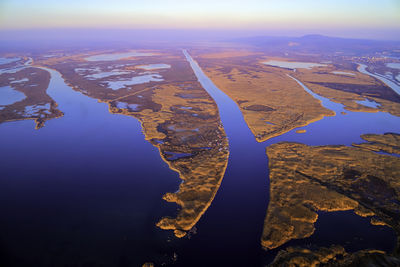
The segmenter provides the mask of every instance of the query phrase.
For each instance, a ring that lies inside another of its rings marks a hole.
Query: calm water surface
[[[163,193],[177,190],[180,182],[178,174],[170,170],[161,159],[157,148],[144,140],[140,124],[136,119],[130,117],[110,114],[107,105],[76,92],[66,85],[58,72],[47,69],[52,75],[48,93],[59,105],[59,109],[66,114],[61,118],[48,121],[43,129],[35,130],[33,121],[22,121],[0,124],[0,144],[2,156],[0,172],[0,229],[0,266],[140,266],[143,262],[156,259],[164,256],[170,233],[157,229],[154,224],[163,216],[176,213],[176,206],[162,200]]]
[[[9,105],[22,100],[26,98],[24,94],[16,90],[15,90],[10,86],[2,86],[4,87],[0,87],[0,105]]]
[[[203,266],[220,264],[226,266],[259,266],[270,262],[280,248],[267,253],[261,249],[260,242],[262,229],[269,198],[268,162],[265,152],[266,146],[283,140],[302,142],[313,145],[340,143],[350,144],[355,140],[360,140],[358,133],[372,128],[376,129],[379,125],[368,127],[366,121],[353,127],[352,130],[357,129],[356,134],[349,132],[338,138],[332,129],[341,125],[342,129],[346,125],[339,116],[325,118],[319,122],[327,123],[316,127],[312,134],[293,135],[294,130],[279,138],[275,138],[263,143],[258,143],[247,126],[237,105],[226,95],[214,85],[188,53],[184,51],[186,57],[200,82],[217,103],[223,125],[229,139],[230,153],[228,166],[219,191],[212,205],[197,225],[198,233],[189,240],[177,248],[179,256],[177,266]],[[329,246],[333,244],[341,244],[349,251],[370,248],[375,248],[389,251],[393,249],[396,239],[394,231],[387,227],[378,227],[370,224],[369,219],[359,217],[351,211],[344,212],[326,213],[320,212],[320,217],[316,224],[317,230],[310,238],[290,241],[283,248],[293,245],[307,246],[311,243],[318,246]],[[343,106],[315,94],[305,87],[308,92],[321,100],[323,105],[337,112],[342,110]],[[397,117],[390,116],[388,127],[379,131],[399,129]],[[350,117],[349,124],[364,117]],[[333,121],[325,122],[330,118],[340,118],[331,125]],[[326,125],[330,126],[329,131],[324,132]],[[386,117],[382,112],[378,120]]]
[[[282,141],[290,141],[304,143],[310,145],[349,145],[363,141],[359,136],[366,133],[381,134],[388,132],[400,133],[400,117],[395,116],[385,112],[367,113],[369,112],[352,112],[345,109],[343,105],[332,101],[315,93],[308,88],[300,81],[292,77],[297,82],[309,93],[314,97],[321,101],[321,104],[328,109],[332,110],[337,114],[334,116],[328,116],[323,119],[303,127],[296,128],[283,135],[275,137],[265,143],[270,144]],[[299,129],[305,129],[307,134],[299,134],[295,132]]]
[[[155,54],[151,53],[148,53],[133,51],[129,52],[121,53],[108,53],[90,56],[85,58],[85,60],[90,61],[111,61],[123,59],[123,58],[134,57],[152,56]]]
[[[174,239],[169,231],[160,231],[154,224],[163,216],[176,214],[176,205],[161,200],[164,193],[176,191],[180,182],[177,174],[169,169],[166,163],[161,160],[158,149],[145,141],[139,122],[134,118],[109,113],[107,105],[76,92],[66,85],[58,72],[47,69],[52,75],[48,93],[59,105],[59,109],[65,113],[64,117],[47,121],[44,128],[35,131],[33,121],[23,121],[0,124],[0,142],[2,157],[0,172],[0,228],[0,258],[10,266],[65,266],[69,265],[104,266],[138,266],[147,261],[163,262],[175,252],[178,256],[177,265],[184,266],[208,265],[259,266],[272,260],[277,251],[266,253],[260,248],[260,240],[269,197],[268,160],[264,150],[268,145],[281,141],[295,141],[312,145],[347,144],[361,141],[359,134],[367,133],[400,132],[399,118],[383,112],[373,113],[349,112],[342,116],[343,106],[317,95],[296,80],[308,92],[322,101],[324,106],[335,111],[337,115],[325,118],[306,127],[307,133],[298,135],[294,130],[263,143],[258,143],[247,126],[237,105],[208,79],[186,51],[184,53],[200,82],[217,103],[223,125],[229,139],[230,153],[228,167],[221,186],[212,205],[197,225],[197,234],[192,235],[190,239]],[[314,235],[304,240],[291,241],[287,245],[306,245],[310,243],[317,245],[344,244],[349,251],[372,247],[389,251],[393,248],[395,235],[392,230],[386,227],[371,225],[368,219],[359,217],[350,212],[321,213],[316,225],[317,229]]]
[[[358,68],[357,68],[361,73],[369,75],[381,81],[391,88],[394,91],[398,94],[400,95],[400,85],[393,81],[382,75],[370,73],[371,72],[367,71],[367,66],[363,64],[358,64]]]
[[[271,66],[280,67],[282,68],[295,69],[299,68],[310,69],[314,67],[319,67],[328,66],[325,64],[314,63],[308,62],[296,62],[284,61],[272,60],[268,60],[270,61],[263,62],[263,64]]]

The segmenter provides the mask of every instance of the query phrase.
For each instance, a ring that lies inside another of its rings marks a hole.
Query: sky
[[[241,0],[96,0],[0,0],[0,30],[61,28],[134,29],[181,29],[246,30],[282,33],[294,32],[330,34],[339,33],[361,37],[375,36],[381,39],[393,39],[397,32],[400,37],[400,0]]]

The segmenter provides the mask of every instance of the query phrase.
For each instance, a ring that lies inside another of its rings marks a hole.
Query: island
[[[63,113],[58,109],[57,104],[46,92],[50,81],[50,75],[47,71],[34,67],[30,67],[31,59],[25,59],[21,58],[20,60],[0,66],[0,123],[11,121],[24,120],[34,120],[36,125],[35,128],[38,129],[44,126],[46,121],[63,116]]]
[[[360,136],[367,142],[350,146],[337,145],[319,146],[310,146],[298,143],[284,142],[271,145],[266,150],[269,159],[270,177],[270,199],[265,220],[261,243],[264,249],[268,250],[279,247],[290,240],[306,238],[313,234],[315,229],[314,224],[318,219],[318,211],[330,212],[335,211],[353,210],[358,216],[370,217],[373,224],[390,226],[397,234],[398,240],[395,252],[399,253],[400,241],[399,237],[400,229],[400,157],[388,153],[398,152],[400,136],[394,133],[389,133],[382,135],[366,135]]]
[[[350,56],[337,56],[331,52],[324,54],[324,49],[319,47],[318,52],[312,51],[293,52],[282,55],[271,48],[259,48],[248,46],[213,48],[192,48],[191,53],[208,77],[224,92],[235,101],[240,108],[248,126],[258,141],[263,142],[271,138],[322,119],[327,116],[332,116],[336,115],[334,111],[322,106],[320,101],[304,90],[296,80],[302,83],[314,93],[331,101],[343,105],[346,110],[354,112],[387,112],[396,116],[400,116],[400,96],[390,87],[379,79],[359,71],[358,59]],[[363,62],[360,58],[359,62]]]
[[[160,150],[160,155],[170,168],[178,173],[182,182],[176,192],[166,193],[163,197],[165,201],[176,203],[180,207],[175,216],[161,218],[156,226],[166,230],[173,230],[176,237],[184,237],[187,231],[191,230],[210,205],[219,188],[226,169],[229,154],[228,143],[225,132],[221,123],[217,106],[215,102],[201,86],[185,58],[180,50],[140,50],[138,51],[98,51],[89,53],[56,56],[49,58],[36,58],[38,64],[55,69],[60,72],[65,80],[73,89],[107,104],[111,113],[134,117],[141,122],[145,138]]]

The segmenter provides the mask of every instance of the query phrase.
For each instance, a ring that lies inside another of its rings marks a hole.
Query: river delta
[[[400,159],[400,107],[398,61],[394,59],[371,63],[366,56],[319,54],[297,52],[279,53],[248,46],[229,45],[216,47],[191,45],[183,49],[179,47],[75,51],[71,52],[47,51],[42,53],[4,54],[0,61],[0,133],[4,158],[1,169],[0,195],[3,202],[0,239],[1,255],[8,266],[34,265],[39,266],[141,266],[202,266],[211,265],[234,266],[325,266],[347,266],[359,263],[387,263],[396,266],[400,261]]]

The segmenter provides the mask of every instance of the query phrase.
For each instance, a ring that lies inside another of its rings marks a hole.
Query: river
[[[167,164],[161,159],[158,149],[145,140],[140,124],[135,118],[109,113],[107,104],[101,103],[74,90],[66,84],[60,74],[54,70],[42,68],[51,73],[51,79],[47,92],[58,104],[59,109],[65,113],[63,117],[47,121],[45,127],[35,131],[33,120],[19,121],[0,124],[0,134],[2,159],[0,171],[0,211],[2,215],[0,219],[0,255],[2,266],[82,266],[86,264],[92,266],[139,266],[145,262],[161,256],[167,248],[167,240],[173,235],[154,226],[161,217],[176,213],[175,204],[165,202],[161,197],[167,192],[175,191],[179,186],[180,180],[177,173],[169,169]]]
[[[297,134],[294,130],[259,144],[247,125],[237,104],[214,85],[188,53],[184,51],[186,57],[201,84],[216,102],[229,142],[230,153],[228,166],[219,191],[209,209],[197,224],[197,234],[191,235],[191,239],[174,239],[171,232],[158,229],[155,224],[161,217],[176,214],[176,205],[162,200],[163,193],[175,191],[181,181],[176,173],[161,159],[158,149],[145,140],[140,123],[131,117],[109,113],[107,104],[99,102],[75,91],[67,85],[57,71],[45,68],[52,75],[47,93],[59,104],[58,108],[66,114],[60,118],[47,121],[45,127],[35,131],[33,121],[29,120],[0,124],[1,151],[3,155],[2,165],[0,169],[0,201],[7,204],[0,206],[1,217],[0,222],[0,254],[3,263],[14,262],[16,266],[34,265],[38,266],[71,265],[139,266],[146,261],[162,261],[177,252],[177,265],[184,266],[219,264],[237,266],[259,266],[271,261],[277,250],[267,253],[261,249],[260,240],[269,197],[268,162],[265,149],[268,145],[281,141],[294,141],[312,145],[345,144],[361,141],[359,135],[365,133],[400,132],[400,118],[382,112],[374,113],[352,112],[342,115],[343,106],[306,90],[337,114],[301,128],[308,131],[304,134]],[[361,238],[356,245],[347,245],[346,249],[354,250],[366,248],[372,243],[377,249],[390,250],[394,243],[391,228],[371,226],[368,219],[359,217],[350,212],[320,214],[315,234],[308,239],[292,241],[287,245],[304,245],[310,242],[317,245],[343,244]]]
[[[210,265],[233,266],[262,266],[271,261],[278,251],[265,252],[261,249],[260,239],[269,197],[268,160],[264,150],[268,145],[281,141],[297,141],[312,145],[331,144],[350,144],[355,141],[360,141],[360,134],[368,132],[384,132],[388,130],[395,130],[400,131],[398,118],[386,113],[352,113],[348,115],[341,114],[343,106],[315,94],[299,81],[295,80],[315,97],[322,101],[323,105],[335,111],[339,115],[332,117],[327,117],[304,128],[308,130],[308,134],[297,134],[294,129],[288,133],[259,144],[247,125],[237,104],[229,97],[214,85],[188,53],[185,49],[183,52],[202,86],[211,96],[217,104],[222,122],[229,140],[230,155],[227,169],[220,188],[210,208],[197,224],[198,232],[188,242],[183,241],[178,248],[178,266],[205,266]],[[312,237],[301,240],[292,240],[282,247],[293,245],[307,246],[310,242],[314,245],[329,246],[333,244],[342,244],[349,252],[367,248],[372,245],[377,248],[389,251],[394,247],[396,239],[393,230],[387,227],[378,227],[372,226],[367,218],[361,218],[350,211],[345,212],[327,213],[319,212],[320,217],[316,224],[317,229]],[[367,124],[378,122],[383,119],[383,126]],[[348,123],[350,128],[344,130],[344,134],[339,133]],[[362,122],[351,125],[361,118]],[[370,120],[371,115],[375,116],[375,120]],[[364,242],[356,242],[357,238]],[[388,122],[384,121],[388,117]]]
[[[400,85],[397,83],[391,80],[390,80],[382,75],[370,73],[367,69],[367,66],[363,64],[358,64],[357,70],[362,73],[373,77],[383,82],[399,95],[400,95]]]

